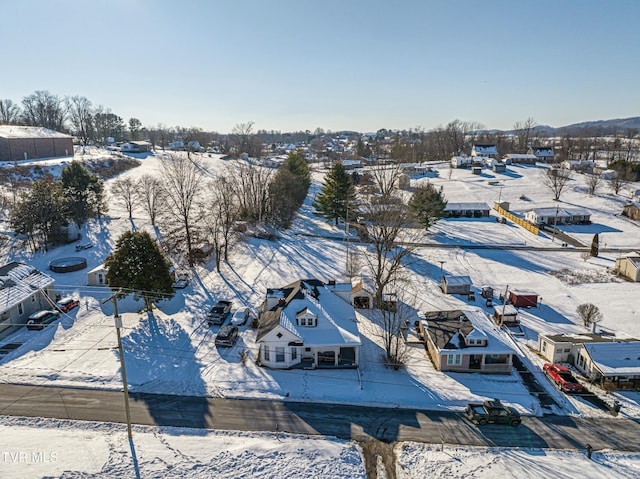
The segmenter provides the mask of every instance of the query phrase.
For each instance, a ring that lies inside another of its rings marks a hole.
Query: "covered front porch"
[[[358,364],[359,347],[352,346],[350,347],[301,347],[301,361],[290,368],[298,369],[312,369],[357,368]]]

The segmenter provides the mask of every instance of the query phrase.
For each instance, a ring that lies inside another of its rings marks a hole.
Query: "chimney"
[[[596,322],[592,322],[592,333],[595,334],[596,334],[597,328],[597,324]]]

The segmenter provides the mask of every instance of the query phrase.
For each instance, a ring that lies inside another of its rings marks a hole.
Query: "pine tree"
[[[597,257],[599,253],[599,235],[596,233],[593,238],[591,245],[590,254],[590,256],[595,257]]]
[[[355,205],[355,191],[350,177],[341,163],[336,163],[325,177],[325,181],[321,191],[318,195],[313,204],[317,214],[330,221],[334,220],[337,226],[339,218],[348,221],[348,214],[351,210],[351,216],[354,217]]]
[[[114,252],[105,259],[105,266],[108,270],[106,278],[110,288],[114,290],[122,289],[127,292],[132,290],[144,298],[146,309],[151,312],[154,301],[172,297],[174,293],[172,286],[173,280],[171,273],[171,263],[167,260],[157,244],[147,232],[135,232],[127,231],[118,239]]]
[[[409,202],[409,207],[416,221],[427,229],[434,225],[438,220],[444,216],[444,212],[447,202],[441,190],[436,189],[432,184],[428,183],[425,185],[421,185],[416,188]]]
[[[65,195],[68,199],[70,204],[71,218],[80,226],[89,218],[98,216],[106,211],[104,195],[104,183],[96,175],[92,175],[79,161],[73,161],[71,164],[63,169],[60,177]]]

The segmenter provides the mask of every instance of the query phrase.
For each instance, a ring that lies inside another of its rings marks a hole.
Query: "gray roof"
[[[570,343],[581,344],[597,342],[615,342],[638,341],[632,338],[626,339],[622,339],[607,335],[592,333],[583,333],[579,334],[566,334],[540,335],[555,343]]]
[[[7,311],[21,302],[26,300],[33,295],[34,291],[44,289],[54,284],[54,279],[49,276],[26,264],[17,262],[12,262],[0,267],[0,311]]]
[[[480,202],[448,202],[445,208],[445,211],[466,211],[473,210],[490,211],[491,209],[486,203]]]
[[[66,138],[70,139],[73,138],[69,135],[45,128],[40,127],[9,125],[0,125],[0,138],[13,139],[29,138],[33,139],[38,138]]]

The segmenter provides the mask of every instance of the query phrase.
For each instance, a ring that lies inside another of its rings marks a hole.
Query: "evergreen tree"
[[[352,217],[354,217],[355,205],[355,191],[350,177],[341,163],[336,163],[326,175],[324,184],[321,191],[318,195],[313,204],[317,214],[323,217],[329,221],[334,221],[337,226],[339,218],[348,221],[348,212],[352,210]]]
[[[269,186],[270,209],[269,214],[271,220],[275,226],[285,228],[289,227],[293,218],[301,203],[298,198],[304,199],[306,193],[295,175],[287,169],[280,169]]]
[[[45,177],[35,181],[28,192],[23,193],[20,199],[11,213],[11,226],[16,233],[28,235],[35,250],[40,244],[45,246],[49,243],[56,243],[61,241],[60,232],[61,227],[65,224],[68,213],[68,202],[62,192],[61,184],[50,176]]]
[[[107,210],[106,206],[104,192],[104,183],[96,175],[92,175],[79,161],[73,161],[70,165],[64,168],[61,173],[61,178],[64,194],[69,201],[70,213],[71,218],[80,226],[89,218],[99,216]]]
[[[280,169],[287,169],[297,177],[304,190],[304,196],[307,194],[311,183],[310,171],[306,160],[302,151],[296,151],[290,153]],[[300,203],[305,199],[303,197]]]
[[[444,212],[447,202],[441,190],[436,189],[432,184],[428,183],[425,185],[421,185],[416,188],[409,202],[409,207],[416,221],[427,229],[434,225],[438,220],[444,216]]]
[[[593,238],[591,245],[590,252],[590,256],[595,257],[597,257],[599,253],[599,235],[596,233]]]
[[[154,301],[172,297],[174,293],[172,286],[173,280],[171,273],[171,263],[167,260],[157,244],[147,232],[135,232],[127,231],[118,239],[114,252],[105,259],[105,266],[108,270],[106,277],[109,287],[113,290],[122,289],[126,292],[132,290],[144,298],[146,309],[151,312]]]

